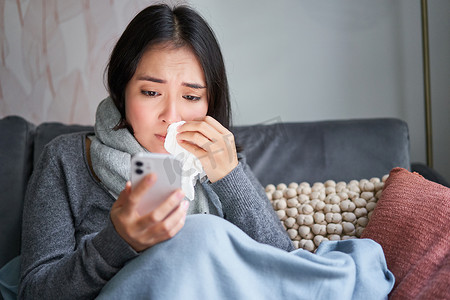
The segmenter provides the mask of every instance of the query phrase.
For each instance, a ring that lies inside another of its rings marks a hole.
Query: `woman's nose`
[[[161,120],[166,123],[171,124],[182,120],[177,105],[176,99],[165,99],[163,102],[160,117]]]

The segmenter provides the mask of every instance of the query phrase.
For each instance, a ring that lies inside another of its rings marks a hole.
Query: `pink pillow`
[[[425,179],[417,173],[413,173],[401,168],[394,168],[390,173],[380,198],[368,224],[361,237],[372,239],[381,244],[385,254],[388,267],[394,274],[396,282],[389,299],[450,299],[450,189]]]

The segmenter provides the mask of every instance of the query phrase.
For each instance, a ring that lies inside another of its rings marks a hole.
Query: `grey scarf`
[[[95,173],[101,181],[116,198],[124,188],[126,183],[129,179],[130,175],[130,163],[131,155],[141,152],[148,152],[145,148],[140,145],[132,134],[126,128],[113,130],[120,120],[121,116],[112,99],[108,97],[99,104],[96,114],[95,132],[95,136],[91,137],[91,146],[90,151],[93,169]]]

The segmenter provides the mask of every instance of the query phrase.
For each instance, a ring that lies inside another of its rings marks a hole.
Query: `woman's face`
[[[165,136],[169,125],[179,121],[188,121],[202,119],[206,116],[208,109],[207,89],[203,70],[197,58],[191,50],[187,47],[175,49],[169,46],[157,45],[146,51],[139,62],[135,73],[126,86],[125,95],[125,112],[127,121],[133,128],[135,137],[140,144],[152,153],[167,153],[164,147]]]

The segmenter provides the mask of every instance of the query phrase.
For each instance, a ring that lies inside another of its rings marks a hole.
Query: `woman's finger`
[[[182,147],[196,156],[200,161],[211,182],[214,182],[222,178],[238,165],[237,153],[233,134],[224,127],[212,117],[206,117],[201,121],[193,121],[187,122],[180,126],[178,131],[177,140]]]
[[[201,133],[199,132],[186,131],[178,134],[176,138],[179,144],[186,144],[186,143],[194,145],[199,148],[206,150],[215,142],[209,139]]]
[[[231,152],[235,152],[234,136],[223,127],[220,129],[229,132],[224,134],[218,131],[212,126],[205,121],[194,121],[192,122],[187,122],[180,127],[177,137],[178,143],[184,148],[195,155],[200,159],[204,157],[205,153],[196,148],[199,147],[208,153],[208,155],[214,155],[224,151],[224,153]],[[215,126],[222,126],[217,121],[210,117],[208,122],[212,122]],[[191,147],[189,143],[194,145],[198,147]],[[187,144],[183,141],[189,142]]]
[[[124,209],[129,212],[135,210],[136,206],[142,198],[145,193],[153,186],[157,179],[157,174],[151,173],[142,178],[142,179],[136,186],[132,187],[130,191],[127,192],[127,196],[123,197],[125,199],[120,200]]]
[[[155,224],[161,222],[173,211],[177,208],[184,197],[184,194],[181,189],[177,189],[165,200],[157,207],[152,211],[138,220],[138,227],[147,227],[150,225]]]
[[[226,134],[230,133],[230,131],[224,127],[221,123],[212,117],[210,116],[206,116],[204,119],[205,122],[207,123],[216,130],[220,133],[222,134]]]
[[[206,122],[204,121],[189,121],[177,128],[178,134],[185,132],[198,132],[205,136],[207,138],[212,141],[215,137],[221,136],[221,133],[218,131],[212,126]]]
[[[125,205],[126,205],[128,197],[131,192],[131,182],[129,181],[127,181],[125,187],[121,192],[117,200],[114,204],[113,207],[122,207]]]
[[[236,152],[236,148],[234,136],[232,132],[227,129],[219,122],[213,118],[209,116],[205,116],[205,122],[222,134],[221,138],[223,142],[228,149],[229,153],[234,153]]]
[[[185,200],[162,221],[147,229],[147,233],[148,239],[151,244],[156,243],[172,238],[184,225],[187,212],[189,206],[189,202]]]

